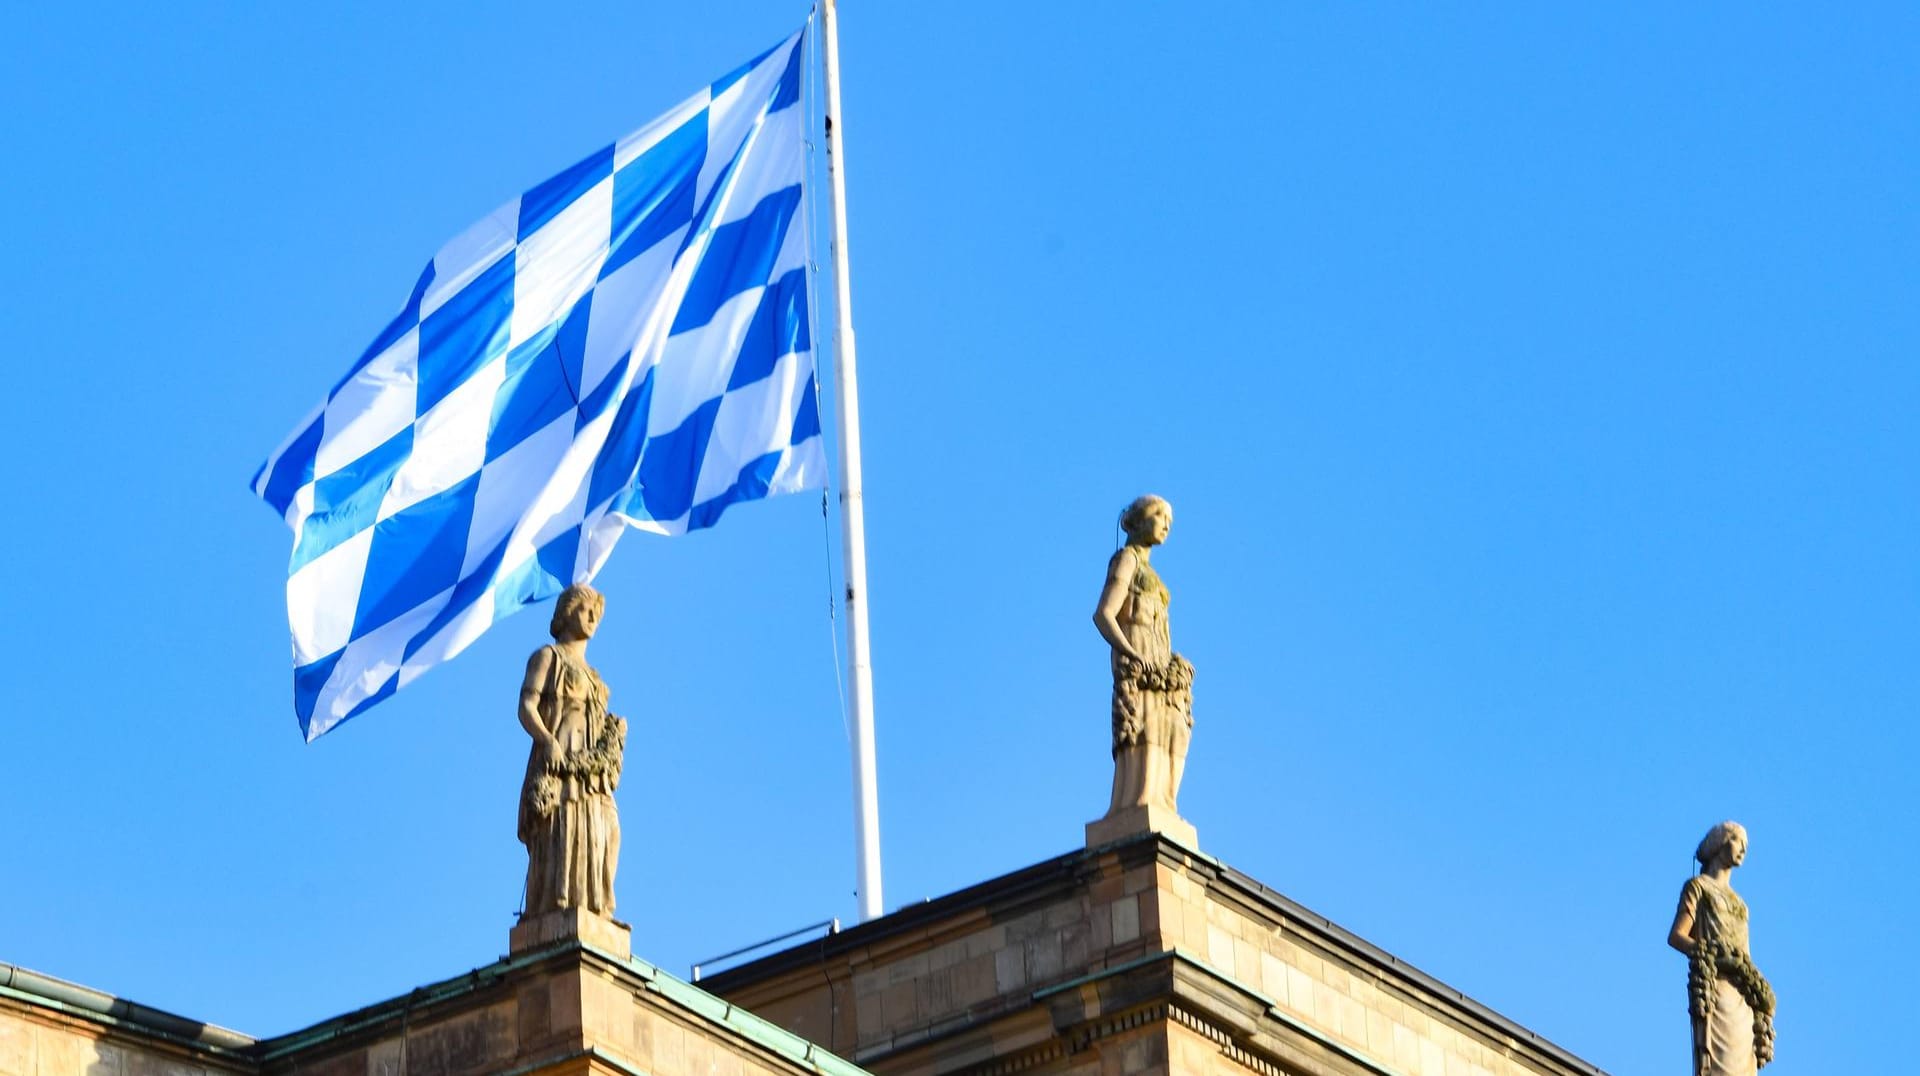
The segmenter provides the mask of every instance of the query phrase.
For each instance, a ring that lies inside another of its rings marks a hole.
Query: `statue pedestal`
[[[1132,806],[1109,812],[1105,817],[1085,825],[1086,845],[1089,849],[1102,846],[1143,833],[1156,832],[1192,851],[1199,851],[1196,828],[1171,809],[1158,803],[1142,806]]]
[[[631,958],[630,926],[577,908],[544,913],[536,916],[523,916],[509,933],[509,953],[514,954],[545,947],[557,942],[571,939],[623,959]]]

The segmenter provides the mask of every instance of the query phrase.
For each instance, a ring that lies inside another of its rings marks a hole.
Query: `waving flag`
[[[808,240],[803,202],[805,110],[800,104],[802,35],[798,33],[651,123],[519,196],[441,248],[420,276],[403,308],[316,410],[259,469],[252,488],[283,516],[295,535],[287,591],[293,647],[295,712],[311,741],[461,651],[499,618],[594,576],[626,525],[671,535],[712,525],[730,504],[823,485],[825,468],[808,315]]]

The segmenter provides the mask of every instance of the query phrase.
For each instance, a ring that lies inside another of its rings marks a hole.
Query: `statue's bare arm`
[[[1668,939],[1668,945],[1683,953],[1691,954],[1694,946],[1695,912],[1695,903],[1683,893]]]
[[[530,657],[520,695],[519,710],[519,721],[548,758],[557,752],[557,742],[552,732],[543,725],[539,712],[540,699],[551,673],[553,658],[547,647],[542,647]]]
[[[1126,600],[1131,583],[1137,571],[1137,563],[1132,552],[1124,550],[1110,561],[1109,572],[1093,616],[1093,622],[1101,635],[1118,653],[1141,662],[1145,660],[1127,640],[1118,620],[1118,615]]]

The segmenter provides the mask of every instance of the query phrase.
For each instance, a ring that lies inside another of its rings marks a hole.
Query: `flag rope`
[[[822,534],[830,648],[843,735],[851,744],[853,733],[845,688],[840,641],[840,623],[833,565],[830,491],[835,482],[830,473],[822,497]],[[812,178],[818,174],[817,141],[810,131],[802,143],[806,154],[808,182],[802,186],[806,205],[802,218],[808,264],[807,291],[809,325],[818,327],[818,280],[820,265],[817,256],[815,221],[819,208]],[[810,10],[807,22],[806,46],[810,51],[805,67],[803,86],[807,119],[810,125],[820,106],[817,26],[819,10],[816,3]],[[823,408],[821,384],[817,376],[813,385],[816,408]]]

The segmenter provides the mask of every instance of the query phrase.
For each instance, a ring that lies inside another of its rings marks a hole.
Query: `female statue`
[[[1165,499],[1149,495],[1138,498],[1121,515],[1120,524],[1127,536],[1126,544],[1112,556],[1093,620],[1099,632],[1111,647],[1112,693],[1112,749],[1115,765],[1109,815],[1128,807],[1159,805],[1174,811],[1190,737],[1192,665],[1172,650],[1167,615],[1170,594],[1150,564],[1151,549],[1167,540],[1173,511]]]
[[[1773,991],[1749,959],[1748,907],[1730,885],[1731,870],[1743,863],[1748,844],[1745,828],[1729,820],[1711,829],[1694,853],[1701,870],[1684,885],[1668,944],[1689,956],[1689,990],[1695,1076],[1752,1076],[1773,1058]]]
[[[607,712],[607,687],[584,656],[604,609],[603,596],[579,583],[564,590],[556,602],[550,629],[556,643],[540,648],[529,659],[520,697],[519,719],[533,740],[521,796],[517,836],[526,846],[529,859],[523,919],[558,910],[580,909],[610,918],[614,908],[614,879],[621,835],[612,793],[620,780],[626,721]]]

